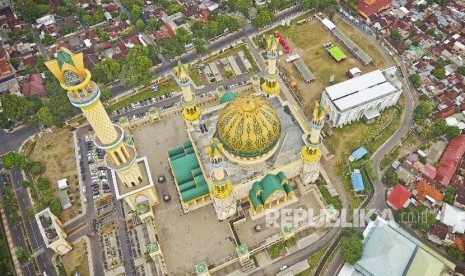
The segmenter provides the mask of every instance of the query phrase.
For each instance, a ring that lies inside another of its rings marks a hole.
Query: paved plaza
[[[232,233],[227,222],[219,222],[211,205],[202,208],[188,214],[183,213],[174,181],[170,178],[168,158],[168,150],[177,147],[188,139],[181,114],[176,114],[160,121],[133,129],[132,134],[138,151],[148,157],[151,172],[155,182],[159,175],[164,175],[168,180],[164,183],[155,183],[160,202],[155,208],[155,222],[160,243],[166,263],[167,268],[171,275],[184,275],[193,271],[195,265],[203,261],[211,263],[228,255],[235,252],[235,247],[232,237]],[[171,202],[163,202],[162,197],[167,194],[171,196]]]

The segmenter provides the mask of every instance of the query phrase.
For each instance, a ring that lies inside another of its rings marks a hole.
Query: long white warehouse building
[[[371,120],[380,115],[380,112],[386,108],[396,104],[402,92],[402,85],[395,75],[397,68],[393,67],[381,71],[377,70],[371,72],[328,87],[326,87],[321,100],[322,104],[329,106],[329,121],[333,127],[341,127],[352,122],[360,119],[363,117],[367,120]]]

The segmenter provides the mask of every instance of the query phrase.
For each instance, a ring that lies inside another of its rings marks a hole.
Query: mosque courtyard
[[[174,181],[171,176],[168,158],[168,151],[180,145],[189,139],[181,113],[177,113],[152,123],[132,128],[131,133],[140,156],[147,156],[160,203],[154,207],[156,231],[168,272],[172,275],[185,275],[193,272],[195,265],[204,261],[208,264],[212,264],[230,257],[235,257],[236,248],[233,232],[228,221],[218,221],[215,211],[211,203],[194,211],[185,214],[182,209],[179,195]],[[281,229],[277,227],[267,227],[266,216],[254,220],[245,212],[246,218],[245,222],[234,226],[241,243],[251,246],[266,242],[270,237],[279,236]],[[292,155],[297,155],[301,145],[301,132],[286,138],[281,137],[285,150],[275,153],[282,158],[287,159]],[[312,208],[317,215],[321,207],[315,194],[311,193],[304,196],[298,196],[298,202],[289,203],[285,208],[294,209],[302,208],[307,210]],[[200,137],[200,133],[191,135],[203,145],[208,145],[207,138]],[[216,128],[211,117],[206,117],[204,121],[208,123],[212,135]],[[295,123],[291,119],[287,119],[283,129],[296,128]],[[166,176],[166,182],[160,184],[156,181],[160,175]],[[163,201],[163,195],[169,195],[172,199],[167,202]],[[279,114],[285,118],[284,108]],[[258,233],[255,229],[258,224],[261,229]],[[201,155],[205,153],[197,153]]]

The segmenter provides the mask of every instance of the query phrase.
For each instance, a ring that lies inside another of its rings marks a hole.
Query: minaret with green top
[[[305,138],[305,146],[302,147],[301,154],[304,164],[303,170],[304,174],[304,183],[313,183],[317,180],[319,176],[319,172],[318,165],[321,158],[322,153],[320,147],[320,137],[321,131],[324,125],[324,119],[328,111],[328,107],[316,102],[314,108],[311,124],[311,128],[310,133]]]
[[[280,86],[277,80],[277,69],[278,49],[278,45],[279,39],[274,35],[269,35],[266,40],[267,52],[267,66],[264,79],[266,80],[262,85],[262,89],[265,94],[269,96],[277,96],[280,90]]]
[[[182,96],[182,105],[183,109],[182,114],[186,122],[192,123],[198,120],[201,114],[201,110],[196,104],[196,98],[194,94],[191,89],[191,81],[189,76],[190,64],[183,64],[179,61],[177,66],[174,69],[176,80],[178,84],[182,90],[183,95]]]
[[[233,197],[232,190],[233,192],[233,186],[228,177],[227,173],[224,169],[224,159],[222,154],[223,152],[222,144],[214,139],[210,145],[207,149],[207,153],[209,157],[210,165],[212,166],[213,170],[211,177],[212,181],[210,188],[210,192],[212,196],[213,204],[219,220],[223,220],[234,215],[236,212],[236,203]]]

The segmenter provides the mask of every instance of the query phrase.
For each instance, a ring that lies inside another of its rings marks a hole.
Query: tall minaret
[[[192,92],[190,84],[190,79],[188,74],[190,66],[189,64],[183,64],[179,61],[177,66],[173,68],[175,73],[177,83],[181,88],[183,93],[182,100],[183,111],[182,112],[184,118],[188,123],[192,123],[198,120],[201,114],[200,108],[196,106],[195,94]]]
[[[311,126],[310,134],[305,137],[305,143],[306,145],[302,147],[301,154],[304,164],[303,168],[304,180],[305,183],[313,183],[319,178],[319,173],[318,164],[321,158],[322,153],[320,147],[320,134],[322,129],[324,125],[324,119],[326,114],[328,110],[328,106],[323,106],[317,102],[315,104]]]
[[[230,181],[224,168],[224,160],[222,154],[223,150],[222,145],[215,140],[213,140],[207,150],[209,158],[210,164],[213,168],[213,172],[211,176],[213,182],[210,186],[210,190],[212,197],[213,204],[219,220],[223,220],[234,215],[236,212],[236,202],[234,198],[232,193],[233,187]]]
[[[132,140],[126,138],[122,127],[113,124],[105,110],[100,100],[100,90],[97,84],[91,81],[91,73],[84,66],[83,57],[82,53],[74,54],[65,48],[61,48],[57,54],[57,59],[44,63],[58,80],[62,88],[66,90],[70,102],[76,107],[80,108],[95,132],[94,143],[101,149],[105,150],[107,154],[105,158],[106,163],[109,168],[116,172],[117,178],[128,188],[135,188],[141,186],[144,177],[142,172],[136,161],[137,155],[135,148],[131,145]],[[150,200],[150,205],[153,205],[155,201],[154,191],[146,191]],[[131,208],[135,209],[134,202],[128,202]]]
[[[262,90],[269,96],[274,96],[278,94],[280,90],[280,86],[277,81],[277,77],[276,73],[277,69],[276,65],[278,57],[278,46],[279,38],[273,35],[268,35],[270,36],[266,39],[267,49],[267,65],[265,77],[265,81],[262,86]]]

